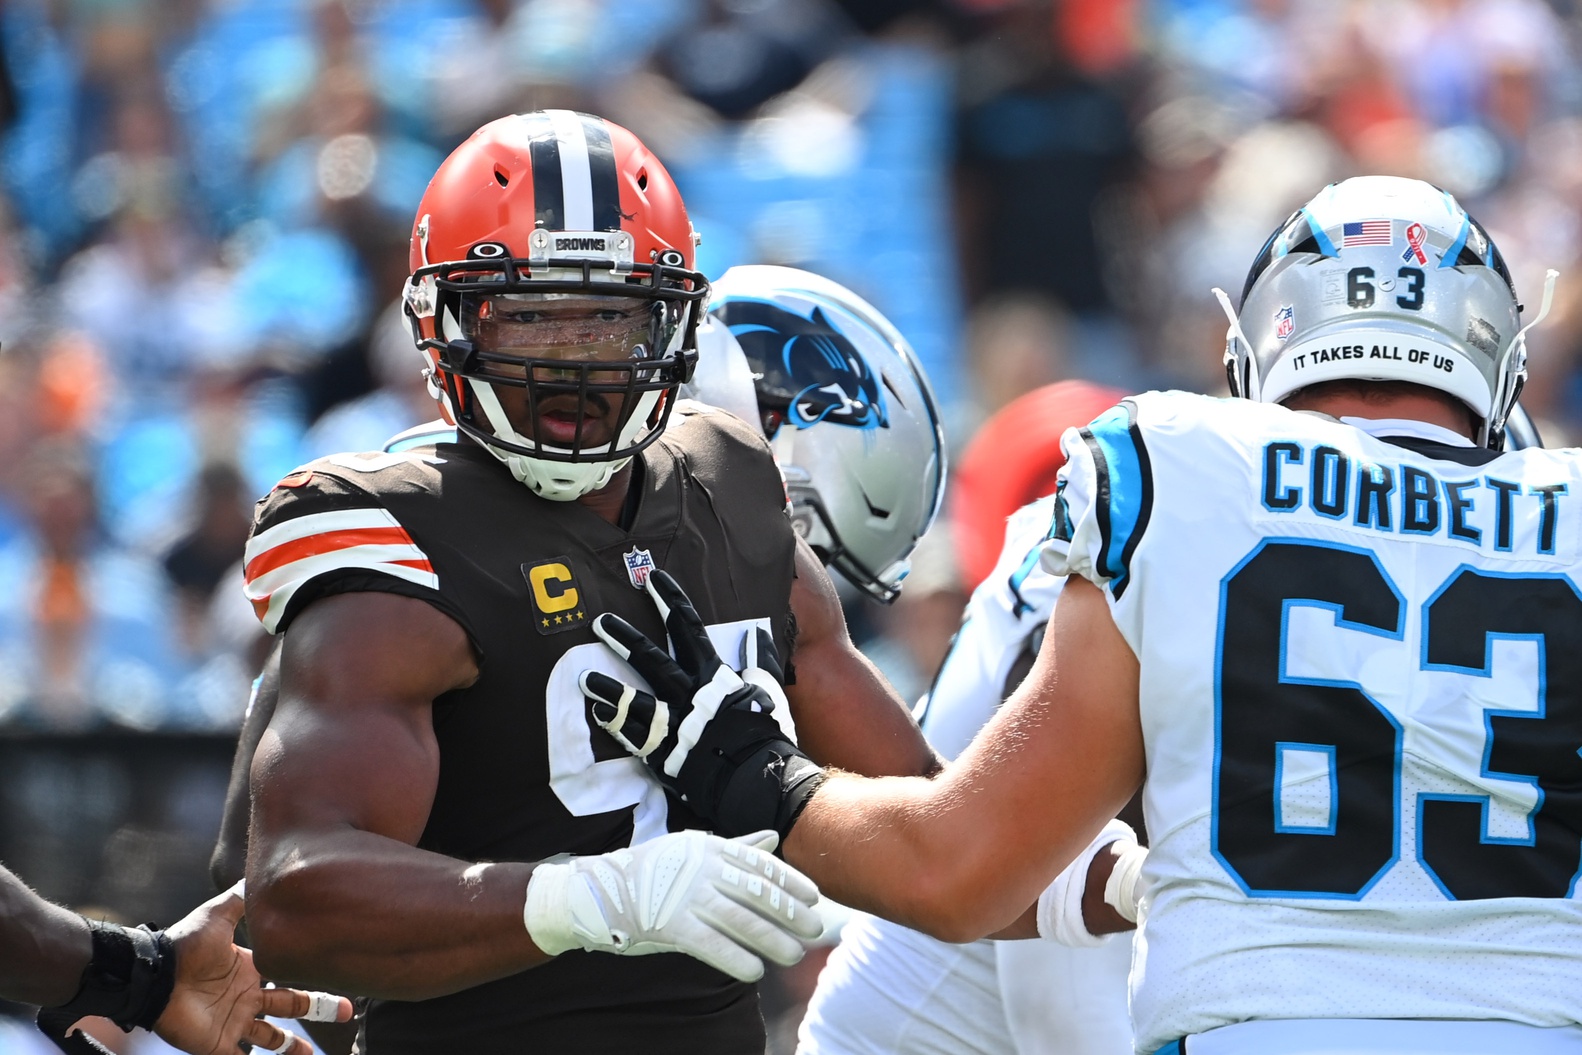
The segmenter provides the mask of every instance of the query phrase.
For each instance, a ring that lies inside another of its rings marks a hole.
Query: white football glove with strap
[[[684,952],[742,981],[756,981],[765,973],[762,957],[788,967],[803,956],[803,943],[818,938],[824,926],[814,906],[819,894],[813,882],[771,854],[779,838],[769,830],[731,840],[689,829],[607,854],[544,862],[534,868],[527,890],[524,919],[533,942],[552,956],[575,948],[626,955]]]

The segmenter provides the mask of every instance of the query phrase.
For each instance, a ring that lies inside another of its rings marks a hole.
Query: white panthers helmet
[[[707,316],[698,329],[699,362],[694,375],[681,394],[725,409],[760,427],[770,442],[785,478],[795,527],[821,559],[874,599],[888,604],[898,596],[915,545],[937,516],[943,495],[946,461],[942,429],[930,385],[908,342],[879,312],[845,287],[809,272],[778,266],[735,266],[713,284]]]
[[[1519,321],[1520,307],[1507,265],[1485,231],[1449,194],[1419,180],[1367,175],[1327,186],[1271,235],[1247,275],[1240,312],[1233,314],[1225,358],[1232,394],[1265,402],[1280,402],[1308,385],[1339,379],[1407,381],[1449,393],[1470,407],[1482,423],[1480,441],[1497,449],[1503,444],[1505,425],[1526,376],[1525,330]]]

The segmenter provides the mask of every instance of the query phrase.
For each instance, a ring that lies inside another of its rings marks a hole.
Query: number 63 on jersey
[[[1295,538],[1272,538],[1261,543],[1222,581],[1216,688],[1212,847],[1214,855],[1246,893],[1254,897],[1359,899],[1410,855],[1448,899],[1561,898],[1571,895],[1582,860],[1582,597],[1564,574],[1512,574],[1462,565],[1440,581],[1402,582],[1370,550]]]

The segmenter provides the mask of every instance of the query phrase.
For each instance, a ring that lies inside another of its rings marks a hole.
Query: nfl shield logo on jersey
[[[1283,341],[1290,337],[1294,329],[1294,313],[1292,305],[1283,306],[1275,313],[1276,331],[1276,337]]]
[[[646,549],[634,549],[622,555],[632,586],[637,589],[644,589],[649,576],[655,565],[650,551]]]

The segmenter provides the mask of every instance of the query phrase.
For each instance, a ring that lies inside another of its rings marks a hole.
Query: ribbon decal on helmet
[[[1405,235],[1409,244],[1407,250],[1403,253],[1401,258],[1403,262],[1410,262],[1414,257],[1419,265],[1426,265],[1427,257],[1423,250],[1427,237],[1427,232],[1421,223],[1413,222],[1406,228]]]

